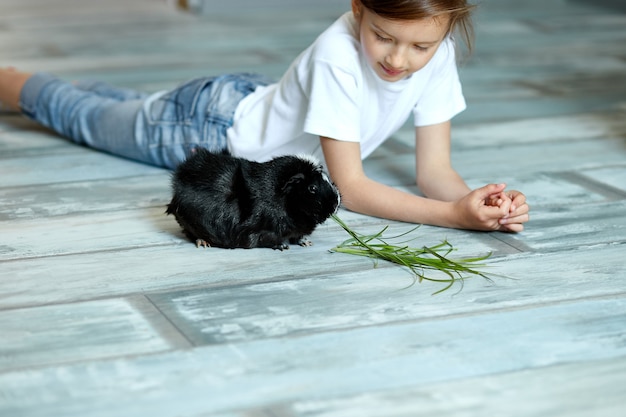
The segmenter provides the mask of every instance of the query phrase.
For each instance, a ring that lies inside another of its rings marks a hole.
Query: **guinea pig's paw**
[[[202,239],[196,239],[195,243],[197,248],[204,247],[202,248],[206,248],[211,247],[211,244],[208,242]]]
[[[272,247],[272,249],[276,250],[280,250],[282,252],[283,250],[287,250],[289,249],[289,245],[285,243],[279,243]]]
[[[289,240],[291,241],[289,242],[293,244],[297,244],[300,246],[304,247],[308,247],[313,246],[313,242],[308,239],[304,237],[296,239]]]

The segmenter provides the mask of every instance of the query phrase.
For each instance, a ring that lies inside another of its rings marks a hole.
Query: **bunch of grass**
[[[456,283],[460,283],[462,288],[464,280],[473,276],[479,276],[491,281],[490,277],[474,268],[484,266],[481,262],[489,258],[492,254],[470,258],[452,259],[447,256],[456,249],[446,240],[439,244],[432,246],[412,247],[408,244],[412,239],[394,244],[389,242],[406,236],[416,230],[418,226],[405,233],[388,238],[382,237],[389,227],[387,226],[377,233],[370,235],[364,235],[350,229],[337,215],[331,216],[351,237],[330,251],[373,258],[376,266],[378,259],[394,263],[407,268],[412,274],[413,282],[409,287],[424,280],[446,284],[444,288],[436,291],[433,295],[446,291]],[[440,277],[429,276],[426,271],[438,271],[442,273]]]

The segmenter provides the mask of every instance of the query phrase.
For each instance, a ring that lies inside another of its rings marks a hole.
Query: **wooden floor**
[[[435,297],[441,286],[427,281],[408,288],[412,276],[398,267],[328,251],[348,236],[332,221],[321,226],[312,236],[315,246],[286,251],[198,249],[184,239],[174,219],[163,214],[170,195],[168,172],[75,146],[18,116],[0,115],[0,416],[267,417],[309,416],[624,416],[626,408],[626,16],[619,8],[593,6],[593,1],[543,0],[483,0],[477,16],[477,51],[460,71],[469,108],[454,121],[454,165],[472,186],[503,181],[527,194],[533,218],[521,235],[475,233],[423,226],[412,235],[420,245],[448,240],[459,249],[455,256],[493,254],[486,267],[494,282],[475,277]],[[254,71],[278,77],[296,55],[350,5],[348,0],[205,0],[204,16],[182,12],[160,0],[0,0],[0,64],[54,72],[67,79],[93,78],[153,92],[196,76],[234,71]],[[404,129],[365,162],[368,174],[384,182],[414,191],[411,129]],[[389,224],[392,232],[408,231],[411,226],[340,211],[340,216],[360,232],[374,232]]]

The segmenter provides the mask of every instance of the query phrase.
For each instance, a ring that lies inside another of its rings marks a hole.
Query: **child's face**
[[[361,6],[359,0],[354,0],[353,5],[353,10],[360,28],[360,40],[365,55],[370,65],[381,79],[391,82],[402,80],[425,66],[433,56],[448,32],[449,22],[447,18],[399,21],[386,19],[381,17]]]

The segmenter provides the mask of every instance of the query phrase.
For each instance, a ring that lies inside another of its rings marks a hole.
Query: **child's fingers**
[[[528,222],[530,218],[528,213],[524,214],[504,217],[499,220],[500,225],[507,225],[522,224]]]
[[[518,233],[523,231],[524,229],[524,225],[520,223],[516,223],[512,224],[507,224],[501,225],[499,230],[505,232]]]
[[[489,184],[479,188],[472,191],[480,199],[486,201],[494,196],[500,196],[504,190],[507,184]]]
[[[490,196],[485,200],[485,204],[489,206],[499,206],[502,204],[503,200],[499,195],[494,195],[496,196]]]
[[[529,213],[530,209],[530,208],[527,203],[522,203],[522,204],[518,206],[514,206],[514,202],[511,206],[510,210],[509,217],[521,216]]]
[[[511,207],[511,212],[514,212],[519,208],[526,204],[526,199],[525,195],[517,191],[509,191],[507,194],[510,199],[512,200]]]

